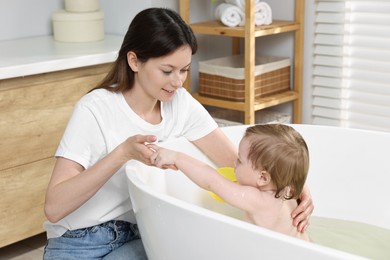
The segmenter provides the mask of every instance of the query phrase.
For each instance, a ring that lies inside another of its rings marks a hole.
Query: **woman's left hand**
[[[305,185],[302,192],[300,197],[300,201],[298,207],[294,209],[291,215],[293,219],[293,225],[296,226],[298,231],[303,233],[308,227],[310,223],[310,218],[312,213],[314,209],[314,207],[311,195],[308,187]]]

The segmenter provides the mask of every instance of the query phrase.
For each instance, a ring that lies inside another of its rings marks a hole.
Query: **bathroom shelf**
[[[298,97],[298,93],[294,91],[287,91],[275,94],[257,99],[255,99],[254,106],[254,110],[260,110],[269,107],[274,106],[288,102],[296,100]],[[215,98],[199,95],[199,93],[191,93],[198,101],[204,105],[214,106],[222,108],[231,109],[242,111],[245,111],[245,102],[233,101]]]
[[[245,113],[245,124],[251,124],[255,123],[255,111],[289,102],[293,102],[293,123],[301,123],[302,117],[302,77],[303,55],[303,32],[304,10],[304,0],[295,0],[295,21],[274,20],[271,25],[259,26],[255,26],[254,21],[254,1],[246,0],[246,17],[245,26],[241,27],[230,27],[224,26],[219,20],[214,20],[195,23],[190,23],[190,0],[180,0],[180,13],[183,19],[189,24],[195,33],[209,35],[216,35],[232,37],[232,54],[240,54],[240,39],[244,39],[245,75],[245,102],[240,102],[202,96],[195,92],[191,94],[202,104],[217,107],[242,111]],[[291,90],[256,99],[254,93],[255,85],[254,81],[255,55],[255,38],[271,35],[279,34],[289,32],[294,32],[294,54],[292,65],[292,72],[293,78]],[[183,85],[187,90],[191,92],[190,79],[191,74]]]
[[[229,27],[225,26],[218,21],[214,20],[210,21],[191,24],[191,28],[195,33],[213,35],[218,35],[245,38],[245,32],[244,27]],[[294,31],[299,29],[299,24],[295,22],[287,21],[275,21],[274,19],[272,25],[260,26],[255,27],[254,37],[257,37],[288,32]]]

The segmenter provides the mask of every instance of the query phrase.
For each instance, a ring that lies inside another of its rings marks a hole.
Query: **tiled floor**
[[[8,246],[0,248],[0,260],[42,260],[43,256],[43,251],[46,241],[46,234],[44,233],[30,238]]]

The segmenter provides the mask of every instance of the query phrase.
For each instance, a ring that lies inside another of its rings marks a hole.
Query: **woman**
[[[125,36],[116,61],[107,76],[99,86],[86,95],[77,103],[56,153],[56,162],[46,194],[45,211],[48,220],[44,225],[47,231],[48,240],[43,259],[146,259],[127,189],[124,165],[130,160],[138,160],[150,166],[150,158],[153,153],[145,144],[183,136],[190,140],[220,166],[233,166],[238,151],[217,126],[215,122],[207,112],[182,86],[190,67],[191,57],[197,50],[197,43],[193,33],[176,12],[162,8],[151,8],[142,11],[134,17]],[[296,211],[295,223],[300,223],[298,229],[303,229],[308,223],[308,218],[313,210],[310,195],[307,191],[303,201]]]

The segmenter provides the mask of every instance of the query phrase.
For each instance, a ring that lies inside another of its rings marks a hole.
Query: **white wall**
[[[62,0],[0,0],[0,40],[5,40],[22,38],[34,36],[49,35],[52,31],[50,14],[55,10],[63,8],[63,4]]]
[[[34,36],[52,35],[52,26],[51,15],[53,12],[64,8],[64,0],[0,0],[0,40],[5,40],[22,38]],[[122,0],[100,0],[101,9],[104,13],[105,17],[105,32],[111,34],[124,34],[130,22],[136,13],[143,9],[150,7],[152,1]],[[175,0],[165,2],[176,2]]]
[[[0,0],[0,40],[8,40],[35,36],[52,35],[51,13],[64,7],[63,0]],[[167,7],[179,11],[179,0],[100,0],[100,5],[105,15],[105,33],[124,35],[134,15],[143,9],[150,7]],[[314,23],[314,1],[306,0],[305,40],[303,94],[303,123],[311,123],[311,84],[312,46]],[[231,50],[231,41],[229,37],[197,35],[199,46],[199,51],[193,58],[192,69],[193,73],[192,82],[193,86],[197,86],[197,73],[198,61],[224,56],[229,54]],[[256,50],[257,54],[285,56],[292,56],[292,38],[290,33],[266,37],[261,37],[256,39]],[[214,10],[217,4],[223,2],[223,0],[218,0],[216,4],[212,4],[210,0],[194,0],[190,2],[191,6],[191,22],[195,22],[209,19],[214,17]],[[293,19],[294,15],[293,1],[279,0],[266,1],[271,5],[274,19]],[[276,108],[279,110],[289,112],[291,111],[291,104],[286,104]]]
[[[136,14],[140,11],[151,6],[151,1],[141,0],[143,1],[131,0],[100,0],[100,4],[101,8],[104,12],[105,18],[105,32],[108,34],[117,34],[124,35],[126,32],[131,21]]]
[[[0,40],[5,40],[16,39],[35,36],[50,35],[52,34],[51,14],[55,11],[64,8],[64,0],[0,0]],[[167,7],[179,11],[179,0],[174,0],[99,0],[101,9],[104,13],[105,17],[105,32],[111,34],[119,34],[124,35],[131,21],[135,14],[144,9],[150,7]],[[210,18],[210,13],[203,11],[210,8],[210,0],[203,0],[199,1],[192,1],[194,19],[198,16],[194,14],[201,13],[200,17],[204,19]]]

